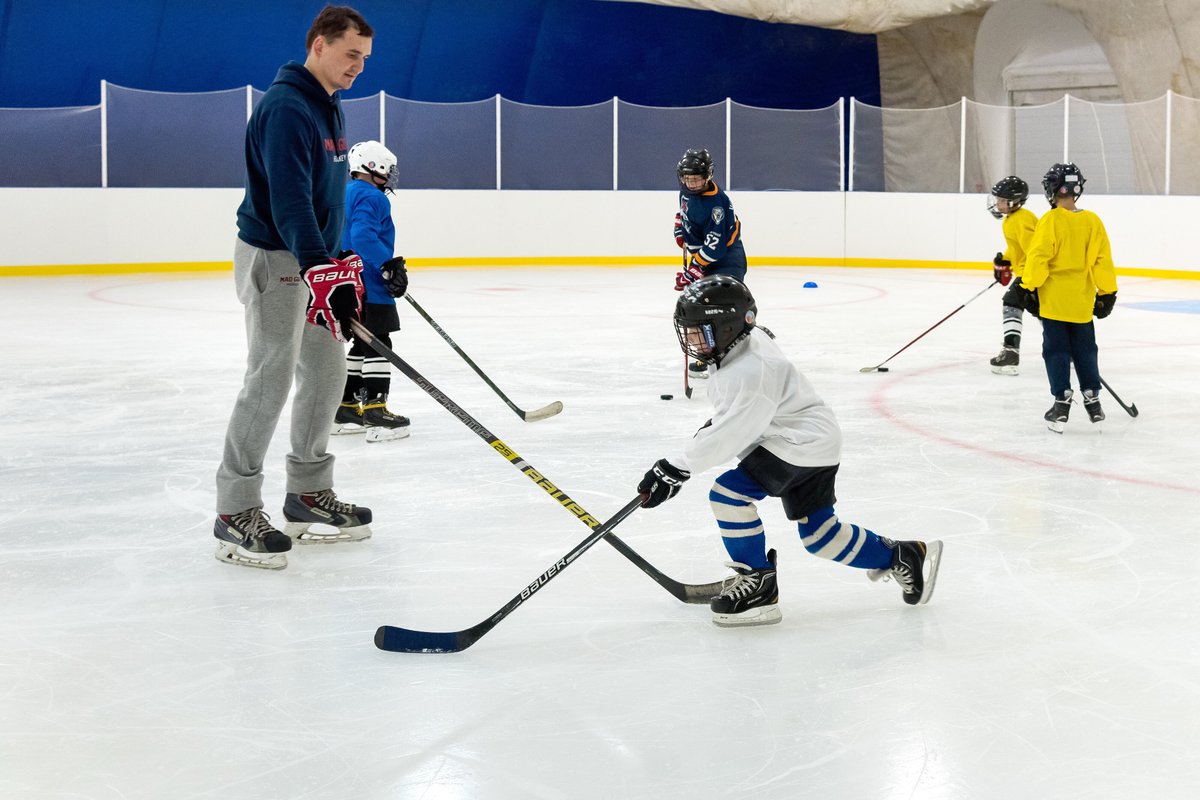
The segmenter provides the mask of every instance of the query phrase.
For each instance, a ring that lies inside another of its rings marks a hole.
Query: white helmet
[[[348,166],[351,173],[357,172],[367,174],[371,174],[386,180],[386,184],[379,188],[394,189],[398,178],[396,156],[379,141],[369,140],[353,145],[349,151],[348,158]]]

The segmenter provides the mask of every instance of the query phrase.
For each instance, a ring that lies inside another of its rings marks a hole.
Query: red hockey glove
[[[677,273],[675,281],[675,291],[681,291],[690,284],[704,276],[702,269],[694,263],[687,266],[684,271]]]
[[[683,230],[681,216],[681,212],[676,213],[674,225],[674,235],[676,243],[681,249],[685,249],[686,245],[683,234]]]
[[[302,276],[310,292],[306,313],[306,322],[328,329],[336,340],[344,343],[349,342],[352,335],[350,320],[361,320],[362,304],[364,289],[361,279],[363,263],[358,255],[351,253],[345,258],[331,258],[330,262],[309,266],[302,271]]]
[[[1007,286],[1010,282],[1012,278],[1011,262],[1003,258],[1003,253],[997,253],[993,260],[994,268],[994,278],[1003,286]]]

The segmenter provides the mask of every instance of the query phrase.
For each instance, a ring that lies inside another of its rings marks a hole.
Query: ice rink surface
[[[4,280],[0,590],[0,798],[98,800],[644,798],[1192,798],[1200,796],[1200,535],[1200,377],[1200,282],[1123,277],[1114,315],[1097,323],[1102,375],[1141,415],[1132,419],[1105,393],[1102,431],[1076,406],[1063,436],[1047,431],[1041,416],[1051,402],[1040,357],[1040,327],[1027,319],[1021,375],[993,376],[986,361],[1000,349],[1001,290],[996,286],[891,362],[889,374],[863,374],[987,285],[990,272],[751,268],[761,319],[835,410],[847,435],[838,488],[840,517],[893,538],[943,539],[946,547],[936,594],[929,606],[906,607],[896,586],[808,555],[776,501],[761,505],[770,543],[778,549],[783,623],[766,628],[716,629],[705,607],[680,603],[601,542],[465,653],[413,656],[376,651],[371,636],[381,623],[442,631],[483,621],[588,534],[588,529],[405,377],[394,376],[391,408],[413,419],[410,439],[380,444],[335,437],[339,496],[375,510],[374,538],[362,543],[294,549],[282,573],[221,565],[213,558],[214,472],[245,362],[244,330],[230,274]],[[563,414],[534,424],[521,421],[404,301],[395,347],[414,367],[599,519],[624,506],[653,460],[674,453],[708,416],[703,391],[682,399],[682,361],[671,325],[673,269],[617,269],[413,270],[412,295],[518,405],[530,409],[561,399]],[[676,579],[703,584],[728,574],[706,498],[715,471],[696,476],[664,507],[637,511],[615,531],[645,558]],[[286,414],[266,466],[267,511],[281,522]]]

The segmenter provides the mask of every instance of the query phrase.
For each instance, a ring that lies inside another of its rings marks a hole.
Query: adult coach
[[[226,563],[271,569],[284,569],[293,539],[303,542],[350,541],[370,537],[370,510],[338,501],[332,489],[334,457],[325,450],[345,379],[344,343],[350,339],[349,321],[360,317],[362,300],[361,259],[351,253],[336,258],[345,221],[344,192],[347,173],[344,119],[337,91],[350,88],[371,53],[373,30],[362,16],[350,7],[326,6],[315,19],[306,37],[306,62],[285,64],[251,115],[245,136],[246,192],[237,214],[238,230],[234,255],[234,281],[244,309],[249,353],[243,386],[231,415],[217,479],[216,557]],[[276,530],[262,508],[263,461],[294,380],[296,388],[291,417],[291,449],[286,459],[285,531]],[[317,522],[333,526],[333,532],[315,533],[308,529]]]

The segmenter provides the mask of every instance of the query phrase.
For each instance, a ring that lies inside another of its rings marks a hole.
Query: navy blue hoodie
[[[292,61],[279,69],[277,76],[252,113],[245,133],[246,195],[237,213],[239,237],[253,246],[269,250],[289,250],[303,268],[326,262],[338,252],[345,221],[344,196],[347,172],[344,118],[338,93],[330,95],[303,65]]]

